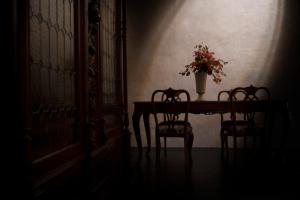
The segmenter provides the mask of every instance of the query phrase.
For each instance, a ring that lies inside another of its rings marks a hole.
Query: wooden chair
[[[221,153],[223,161],[225,158],[225,152],[227,156],[228,154],[228,142],[227,138],[224,133],[226,128],[227,127],[233,124],[233,121],[231,120],[230,113],[222,113],[220,114],[221,118],[221,127],[220,131],[221,143]],[[225,91],[220,91],[218,94],[218,101],[230,101],[230,94],[232,90],[223,90]],[[225,151],[226,148],[226,153]]]
[[[156,149],[156,155],[159,161],[160,156],[160,152],[161,146],[160,138],[163,137],[164,141],[165,150],[166,152],[167,137],[180,137],[184,138],[184,149],[186,161],[191,161],[191,153],[193,141],[194,135],[193,137],[192,127],[188,120],[190,97],[189,93],[185,90],[181,89],[177,90],[170,88],[165,90],[157,90],[153,92],[151,100],[152,103],[155,122],[155,127]],[[164,112],[160,113],[156,112],[156,106],[158,106],[158,102],[164,108]],[[182,101],[186,102],[185,106],[176,106],[176,102],[177,103]]]
[[[260,147],[264,147],[266,144],[266,140],[268,112],[260,112],[249,110],[242,112],[238,111],[235,106],[236,103],[244,101],[251,102],[261,100],[270,101],[270,94],[269,90],[265,87],[256,87],[252,86],[246,87],[238,87],[232,90],[228,91],[221,91],[218,96],[218,100],[220,100],[222,95],[227,94],[227,100],[229,100],[231,105],[231,111],[229,119],[224,120],[223,114],[221,114],[221,128],[220,135],[221,133],[222,153],[222,157],[225,158],[226,153],[226,160],[228,160],[229,154],[228,137],[232,137],[233,141],[233,159],[234,163],[236,162],[237,152],[237,138],[243,138],[243,148],[246,149],[247,147],[247,139],[251,138],[252,148],[256,147],[257,143],[257,137],[261,138],[260,139]]]

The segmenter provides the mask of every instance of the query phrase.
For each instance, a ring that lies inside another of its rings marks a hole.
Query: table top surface
[[[278,112],[284,112],[288,111],[287,101],[283,100],[275,100],[267,101],[261,100],[259,101],[247,101],[249,102],[241,101],[236,102],[235,101],[233,105],[230,101],[191,101],[189,107],[189,112],[197,114],[198,113],[220,113],[229,112],[233,109],[240,111],[244,111],[248,110],[255,111],[265,111],[268,109],[272,111]],[[134,104],[134,114],[149,113],[153,113],[153,107],[151,101],[135,101]],[[172,108],[167,106],[162,102],[155,102],[155,107],[158,112],[163,112]],[[181,102],[174,103],[177,108],[181,106],[183,110],[184,105],[186,105],[186,101]]]

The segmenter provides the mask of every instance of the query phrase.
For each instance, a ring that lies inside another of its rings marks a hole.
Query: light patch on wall
[[[154,10],[152,15],[145,18],[143,5],[139,4],[140,14],[128,18],[128,77],[129,99],[129,113],[133,112],[133,101],[140,101],[149,100],[154,89],[171,87],[188,89],[192,98],[196,99],[195,82],[194,77],[184,77],[178,74],[183,70],[185,65],[191,62],[194,46],[202,42],[208,45],[210,50],[214,51],[216,56],[230,62],[223,68],[226,75],[218,86],[208,76],[205,99],[216,100],[219,90],[229,89],[237,86],[258,85],[263,85],[271,74],[271,66],[280,36],[284,4],[283,0],[223,0],[185,0],[179,1],[165,0],[152,2],[158,4],[163,1],[164,9],[160,9]],[[212,116],[192,115],[191,119],[195,132],[194,147],[219,147],[219,116]],[[168,146],[182,146],[174,141]],[[143,141],[145,141],[145,134],[142,129],[141,133]],[[129,6],[133,5],[132,1]]]

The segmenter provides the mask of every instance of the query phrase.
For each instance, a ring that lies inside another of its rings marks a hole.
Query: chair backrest
[[[188,115],[190,100],[190,96],[187,90],[181,89],[176,90],[171,88],[168,89],[164,90],[157,90],[153,92],[151,99],[153,111],[156,127],[157,127],[159,123],[163,122],[171,128],[174,128],[174,126],[178,121],[182,121],[187,127],[188,121]],[[180,106],[177,104],[180,102],[185,102],[184,104],[180,104]],[[158,107],[160,107],[160,111],[158,113]]]
[[[242,120],[246,120],[253,123],[248,123],[253,125],[257,125],[262,124],[260,125],[265,126],[268,115],[268,112],[263,111],[263,112],[248,110],[244,112],[238,112],[234,107],[233,103],[236,102],[241,101],[245,101],[250,102],[263,100],[269,102],[270,102],[271,96],[269,90],[265,87],[255,87],[251,85],[247,87],[238,87],[232,90],[230,94],[230,102],[232,102],[232,109],[231,116],[232,120],[236,120],[240,119]],[[239,116],[240,118],[237,117]]]
[[[222,90],[224,91],[220,91],[218,94],[218,101],[228,101],[229,103],[230,99],[230,93],[233,91],[231,90]],[[220,114],[221,116],[221,122],[222,122],[227,119],[230,120],[230,113],[222,113]]]

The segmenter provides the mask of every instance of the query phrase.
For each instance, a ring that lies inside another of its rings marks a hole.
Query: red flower
[[[197,45],[195,46],[194,57],[194,61],[187,65],[185,65],[185,71],[179,73],[183,75],[189,76],[191,72],[197,73],[198,72],[203,71],[208,73],[208,75],[212,75],[213,77],[213,81],[217,83],[221,83],[221,75],[225,76],[226,74],[222,71],[224,64],[225,66],[228,62],[222,61],[224,60],[214,58],[214,52],[209,52],[208,48],[205,44],[205,46],[201,45]]]

